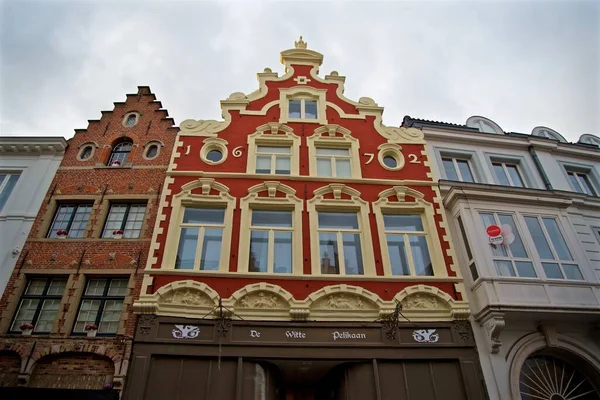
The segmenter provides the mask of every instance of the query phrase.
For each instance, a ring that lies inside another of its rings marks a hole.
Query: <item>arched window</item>
[[[110,166],[121,166],[125,164],[128,158],[132,148],[133,144],[131,140],[126,140],[121,142],[114,146],[109,159],[108,164]]]

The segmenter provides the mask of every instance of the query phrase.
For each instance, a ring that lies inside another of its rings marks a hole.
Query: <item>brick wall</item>
[[[18,375],[20,371],[21,364],[21,360],[19,354],[15,352],[9,351],[0,351],[0,386],[15,386],[17,383]]]
[[[29,387],[62,388],[95,389],[103,389],[105,384],[112,384],[112,380],[114,371],[112,360],[108,358],[92,354],[62,353],[64,354],[46,356],[38,361],[32,374],[29,383]]]
[[[138,296],[156,217],[159,199],[177,132],[173,121],[148,87],[139,87],[137,93],[126,95],[126,101],[114,103],[113,111],[103,111],[100,119],[89,121],[88,129],[78,129],[70,140],[62,162],[46,195],[0,303],[0,346],[4,341],[4,348],[21,348],[20,359],[27,359],[33,354],[32,361],[22,366],[21,374],[35,373],[29,384],[39,387],[71,387],[83,388],[103,386],[104,381],[99,378],[84,378],[90,374],[81,374],[68,380],[65,386],[56,386],[48,371],[58,365],[64,371],[84,365],[91,368],[98,363],[102,364],[101,371],[110,363],[111,377],[119,363],[122,375],[114,378],[117,386],[123,381],[135,326],[132,303]],[[71,334],[87,279],[100,276],[116,276],[130,279],[116,339],[95,338],[91,339]],[[50,335],[23,336],[8,333],[22,294],[30,277],[60,275],[69,279]],[[102,239],[102,232],[110,207],[113,202],[143,202],[147,206],[139,239]],[[83,238],[52,239],[46,237],[59,204],[83,201],[93,205]],[[118,167],[106,166],[113,147],[126,138],[134,143],[126,163]],[[160,151],[154,159],[145,157],[145,148],[152,144],[159,145]],[[81,160],[80,153],[85,146],[92,146],[93,154],[87,160]],[[126,126],[123,121],[131,113],[135,113],[138,122],[133,126]],[[68,352],[63,356],[53,355],[56,362],[43,360],[50,354]],[[40,375],[37,363],[43,361],[46,372]],[[115,353],[107,359],[97,359],[108,351]]]

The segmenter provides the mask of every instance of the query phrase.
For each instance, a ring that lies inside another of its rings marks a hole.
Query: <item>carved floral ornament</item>
[[[221,101],[223,121],[186,119],[180,125],[180,136],[195,136],[214,137],[227,128],[231,122],[231,111],[236,111],[243,115],[265,115],[272,107],[282,107],[280,97],[266,104],[259,110],[248,110],[248,105],[253,101],[264,98],[269,92],[266,82],[277,82],[290,81],[289,88],[296,86],[316,90],[310,86],[312,82],[317,82],[330,84],[330,90],[335,91],[337,96],[341,101],[354,106],[358,112],[349,114],[343,111],[340,106],[327,100],[325,106],[333,108],[342,119],[366,120],[368,116],[374,116],[374,126],[378,133],[390,143],[415,143],[424,144],[424,136],[422,131],[416,128],[394,127],[385,126],[382,121],[383,108],[378,105],[371,97],[361,97],[357,102],[344,97],[344,86],[345,78],[335,71],[323,78],[318,76],[318,68],[322,63],[323,55],[307,48],[307,43],[302,39],[295,42],[295,48],[281,52],[282,63],[286,66],[286,73],[280,77],[269,68],[265,68],[264,72],[258,74],[259,82],[259,88],[252,93],[233,92],[226,100]],[[293,65],[306,65],[313,66],[310,72],[310,76],[296,76]],[[326,124],[326,120],[322,121]]]
[[[469,316],[466,302],[453,300],[449,295],[434,287],[417,285],[406,288],[400,292],[391,300],[383,300],[377,295],[361,287],[344,284],[324,287],[312,293],[304,299],[297,299],[280,286],[263,282],[244,286],[227,298],[222,299],[223,306],[243,318],[278,320],[342,320],[350,318],[372,322],[393,311],[399,302],[401,306],[403,315],[412,321],[443,320],[463,320]],[[190,280],[174,282],[158,290],[154,295],[142,295],[133,307],[136,313],[153,312],[159,315],[179,316],[193,318],[201,318],[218,304],[219,300],[217,293],[205,284]]]

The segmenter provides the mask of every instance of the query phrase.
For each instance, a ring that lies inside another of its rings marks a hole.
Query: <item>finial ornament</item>
[[[304,41],[303,40],[301,35],[300,38],[298,41],[295,41],[295,48],[298,49],[306,49],[307,47],[307,43]]]

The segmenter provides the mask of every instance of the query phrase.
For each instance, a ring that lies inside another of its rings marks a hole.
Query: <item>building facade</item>
[[[423,120],[405,117],[403,126],[421,129],[424,133],[434,176],[438,181],[460,265],[463,272],[477,345],[490,399],[497,400],[600,399],[600,346],[597,338],[600,311],[600,138],[584,134],[577,143],[568,143],[557,131],[544,127],[537,127],[528,135],[503,131],[496,123],[484,117],[473,116],[463,125]]]
[[[484,399],[485,393],[470,325],[467,299],[452,248],[437,182],[433,180],[421,130],[385,126],[382,122],[383,109],[367,96],[353,102],[343,96],[345,78],[334,71],[322,78],[318,71],[324,57],[300,39],[293,48],[280,53],[286,74],[280,75],[268,68],[258,74],[259,88],[250,94],[236,92],[221,102],[223,120],[185,120],[181,124],[161,199],[140,296],[133,308],[139,315],[125,399],[437,399]]]
[[[0,137],[0,270],[0,294],[4,290],[36,216],[41,204],[64,154],[67,144],[66,140],[61,137]]]
[[[89,121],[88,129],[77,130],[69,143],[63,159],[44,198],[28,238],[22,250],[0,303],[0,398],[32,398],[53,395],[63,398],[118,398],[127,372],[135,324],[132,306],[141,286],[143,268],[149,249],[161,191],[176,135],[172,120],[148,87],[139,87],[137,93],[127,95],[125,102],[115,103],[113,111],[103,111],[101,119]]]

